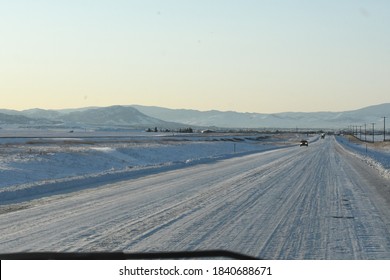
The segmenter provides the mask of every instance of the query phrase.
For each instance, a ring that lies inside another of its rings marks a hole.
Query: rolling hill
[[[0,110],[0,125],[58,126],[69,127],[77,126],[82,127],[89,126],[103,128],[136,128],[141,129],[158,127],[171,129],[189,126],[200,128],[212,127],[223,128],[331,128],[338,129],[345,128],[351,125],[361,125],[375,123],[379,125],[383,124],[383,117],[390,117],[390,103],[366,107],[361,109],[341,112],[314,112],[310,113],[290,112],[272,114],[244,113],[229,111],[219,111],[215,110],[205,111],[178,109],[170,109],[161,107],[136,105],[126,106],[94,107],[74,109],[55,110],[32,109],[23,111],[7,110]]]
[[[158,107],[149,106],[131,105],[136,108],[144,114],[167,121],[173,121],[175,120],[188,125],[242,128],[330,128],[334,128],[338,129],[347,127],[350,125],[361,125],[375,123],[379,124],[383,122],[383,116],[390,117],[390,103],[375,105],[356,110],[341,112],[312,112],[308,113],[290,112],[271,114],[249,113],[241,113],[230,111],[223,112],[214,110],[210,111],[185,110],[181,109],[169,109]]]

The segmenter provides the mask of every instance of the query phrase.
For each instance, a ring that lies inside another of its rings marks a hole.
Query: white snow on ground
[[[48,144],[43,141],[37,141],[32,144],[20,144],[0,146],[0,188],[6,186],[44,180],[91,174],[107,171],[121,170],[131,167],[158,165],[192,161],[205,158],[213,158],[234,153],[234,143],[218,141],[185,141],[181,142],[145,141],[134,143],[102,143],[90,141],[86,144],[55,142]],[[270,149],[270,145],[254,145],[250,143],[240,143],[235,145],[237,153],[259,150]]]
[[[98,181],[119,180],[153,172],[165,171],[183,167],[185,165],[209,162],[243,154],[270,150],[297,143],[300,135],[289,135],[281,139],[273,139],[266,135],[206,135],[188,134],[172,136],[171,134],[155,134],[135,133],[125,136],[121,134],[117,137],[103,137],[99,135],[89,134],[87,138],[78,137],[74,138],[60,137],[49,133],[43,138],[0,138],[0,182],[0,204],[27,200],[33,197],[77,190],[93,185]],[[79,186],[70,189],[70,184]]]
[[[385,145],[381,145],[385,142],[379,142],[375,147],[370,143],[367,144],[364,142],[351,141],[347,138],[340,136],[336,138],[340,144],[342,144],[350,153],[359,158],[365,162],[370,166],[374,168],[380,172],[382,176],[390,179],[390,146],[387,141]]]
[[[33,172],[28,173],[24,184],[4,185],[0,190],[0,252],[41,251],[125,251],[129,252],[221,249],[234,251],[266,259],[390,259],[390,184],[388,179],[380,176],[332,137],[324,139],[311,138],[307,148],[283,139],[256,140],[233,136],[216,138],[156,138],[152,141],[139,138],[128,141],[113,139],[90,143],[86,140],[76,143],[46,143],[43,138],[34,144],[24,143],[3,145],[1,153],[9,153],[2,158],[3,172],[14,172],[19,163],[19,174],[25,174],[20,166],[34,168],[47,176],[37,185]],[[61,164],[55,162],[62,162],[67,175],[57,179],[46,179],[50,169],[60,171]],[[79,171],[72,164],[79,164],[85,171]],[[28,157],[30,146],[35,157]],[[55,192],[57,188],[70,191]],[[40,164],[49,169],[46,173]],[[293,142],[301,140],[294,136]]]

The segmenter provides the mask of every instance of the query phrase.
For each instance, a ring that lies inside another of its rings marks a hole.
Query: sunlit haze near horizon
[[[28,109],[32,108],[55,109],[134,104],[180,109],[212,110],[267,113],[287,112],[344,111],[390,102],[390,1],[382,0],[275,1],[243,0],[169,0],[159,1],[145,0],[133,1],[117,0],[23,1],[0,1],[0,109]]]

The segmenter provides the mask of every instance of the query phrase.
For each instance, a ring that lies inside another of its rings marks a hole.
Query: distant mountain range
[[[383,123],[383,117],[390,117],[390,103],[371,106],[356,110],[340,112],[316,112],[308,113],[290,112],[270,114],[250,113],[240,113],[231,111],[223,112],[214,110],[210,111],[185,110],[181,109],[169,109],[158,107],[148,106],[132,105],[132,107],[147,115],[167,121],[179,121],[188,125],[240,128],[334,128],[339,129],[347,127],[351,125],[361,125],[375,123],[378,125]]]
[[[31,109],[22,111],[8,110],[0,110],[0,125],[13,125],[18,124],[22,126],[39,127],[64,127],[68,128],[75,127],[82,127],[111,128],[115,129],[122,128],[137,128],[142,129],[150,127],[161,127],[174,128],[184,126],[181,124],[160,120],[156,118],[148,116],[131,107],[125,106],[112,106],[108,107],[96,107],[75,109],[55,110]]]
[[[339,112],[321,112],[305,113],[291,112],[271,114],[249,113],[242,113],[230,111],[225,112],[213,110],[209,111],[204,111],[177,109],[169,109],[160,107],[136,105],[126,106],[95,107],[60,110],[53,110],[33,109],[21,111],[0,109],[0,126],[43,127],[85,127],[108,128],[134,128],[143,129],[156,127],[166,129],[174,129],[192,126],[196,128],[207,128],[211,127],[218,128],[333,128],[338,129],[347,127],[351,125],[361,125],[374,123],[378,125],[383,124],[383,117],[390,117],[390,103],[366,107],[358,110]]]

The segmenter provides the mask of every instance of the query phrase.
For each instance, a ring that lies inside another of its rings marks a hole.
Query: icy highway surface
[[[194,165],[115,183],[71,193],[47,197],[23,203],[0,207],[0,252],[43,251],[124,251],[129,252],[219,249],[229,250],[267,259],[390,259],[390,183],[372,168],[346,150],[332,136],[309,144],[309,148],[297,146]]]

